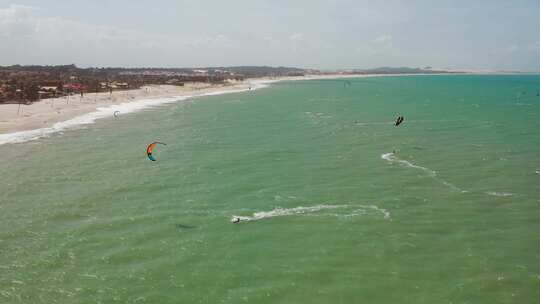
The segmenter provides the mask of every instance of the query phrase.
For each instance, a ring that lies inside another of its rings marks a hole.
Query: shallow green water
[[[536,303],[540,297],[540,98],[540,76],[414,76],[353,79],[350,88],[338,80],[279,83],[265,89],[245,93],[207,97],[99,121],[95,125],[27,143],[1,146],[0,211],[0,303]],[[156,139],[168,143],[157,150],[157,163],[146,159],[145,146]],[[406,121],[397,129],[391,122],[401,113]],[[231,225],[232,216],[243,216],[250,221]]]

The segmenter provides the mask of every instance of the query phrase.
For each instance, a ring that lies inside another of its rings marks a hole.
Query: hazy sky
[[[307,0],[110,0],[55,0],[20,0],[16,2],[0,0],[0,65],[23,64],[76,64],[80,66],[145,66],[178,67],[248,65],[278,65],[327,69],[340,68],[365,68],[381,66],[431,66],[443,68],[510,69],[540,71],[540,1],[458,0],[419,1]]]

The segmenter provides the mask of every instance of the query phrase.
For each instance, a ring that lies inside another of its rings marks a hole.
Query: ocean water
[[[470,76],[465,75],[356,78],[347,87],[342,80],[319,80],[276,83],[262,90],[185,100],[134,113],[121,113],[118,118],[106,117],[93,123],[24,143],[0,145],[0,303],[538,303],[540,289],[540,76]],[[166,142],[155,150],[156,163],[146,159],[146,145],[154,141]],[[406,118],[397,128],[392,123],[399,114]],[[241,219],[239,224],[231,224],[233,218]]]

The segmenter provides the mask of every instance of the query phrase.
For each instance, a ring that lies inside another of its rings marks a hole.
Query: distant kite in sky
[[[158,144],[165,145],[167,144],[159,142],[154,142],[149,145],[148,144],[147,150],[147,154],[148,158],[152,161],[156,161],[156,160],[152,154],[154,149]]]

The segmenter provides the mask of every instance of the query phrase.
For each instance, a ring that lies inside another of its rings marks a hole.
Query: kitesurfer
[[[404,120],[404,117],[402,116],[398,116],[397,120],[396,118],[395,126],[399,126]]]
[[[147,150],[147,154],[148,158],[152,161],[156,161],[156,160],[152,154],[153,152],[153,150],[158,144],[165,145],[167,144],[160,142],[154,142],[149,145],[148,144]]]
[[[240,218],[238,217],[237,217],[233,218],[234,219],[230,222],[237,224],[235,223],[238,223],[240,222]]]

